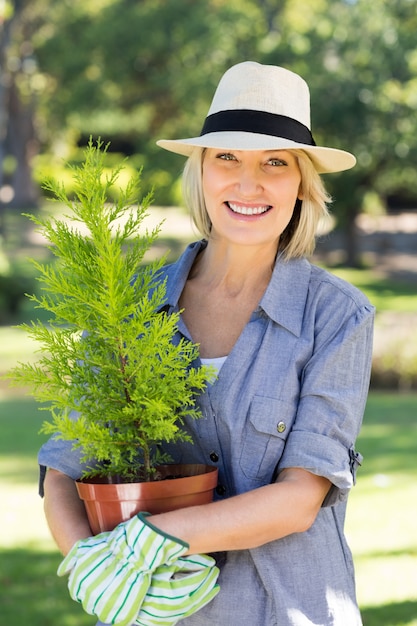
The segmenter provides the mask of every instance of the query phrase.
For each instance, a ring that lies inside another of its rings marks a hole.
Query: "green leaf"
[[[31,385],[33,397],[49,406],[51,421],[43,425],[43,431],[74,442],[74,446],[80,449],[93,474],[97,472],[97,463],[101,464],[107,473],[133,477],[137,472],[138,456],[146,466],[142,473],[149,475],[160,456],[159,444],[191,439],[182,426],[186,417],[199,418],[195,395],[204,390],[209,372],[205,367],[195,367],[199,347],[184,339],[175,342],[180,313],[175,312],[170,315],[159,311],[165,303],[166,283],[160,278],[164,257],[147,265],[143,264],[144,256],[158,236],[159,226],[151,232],[142,232],[143,220],[149,208],[152,196],[139,197],[140,174],[131,179],[115,204],[111,202],[110,194],[121,172],[121,165],[108,175],[104,170],[104,157],[107,149],[99,140],[95,146],[90,139],[83,164],[73,168],[75,200],[70,200],[61,184],[49,180],[46,187],[70,210],[64,218],[46,218],[30,216],[48,242],[56,258],[54,265],[33,261],[43,293],[39,297],[29,296],[39,307],[49,312],[53,318],[48,326],[39,322],[23,327],[39,346],[40,357],[36,364],[20,364],[10,373],[16,384]]]

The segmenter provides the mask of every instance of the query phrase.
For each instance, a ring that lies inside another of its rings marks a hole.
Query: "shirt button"
[[[283,433],[286,429],[286,425],[283,421],[279,421],[277,425],[277,430],[279,433]]]
[[[210,457],[211,461],[217,463],[219,459],[219,457],[217,453],[216,452],[212,452],[210,455]]]
[[[226,492],[226,487],[223,485],[218,485],[216,488],[216,493],[220,496],[224,496]]]

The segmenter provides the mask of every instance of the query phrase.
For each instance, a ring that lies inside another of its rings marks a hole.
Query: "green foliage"
[[[10,268],[10,271],[3,273],[0,270],[0,324],[10,323],[16,316],[20,310],[25,297],[25,293],[34,287],[32,278],[22,271],[18,266]]]
[[[65,161],[50,154],[43,154],[36,157],[33,162],[33,176],[36,183],[44,189],[44,196],[54,195],[54,192],[49,191],[48,185],[48,181],[53,180],[60,180],[64,186],[67,196],[73,199],[76,185],[73,175],[74,168],[82,164],[84,160],[84,148],[70,150],[70,155]],[[124,161],[123,169],[119,171],[118,180],[118,185],[109,187],[107,191],[109,198],[113,201],[119,197],[120,189],[126,186],[129,180],[135,177],[135,173],[138,169],[142,169],[144,159],[137,159],[137,167],[134,159],[127,159],[124,155],[119,153],[106,151],[103,156],[104,160],[104,168],[103,173],[110,176],[114,168],[117,168],[118,164]],[[142,173],[141,182],[142,186],[152,188],[152,185],[146,185]]]
[[[144,0],[137,2],[122,0],[75,0],[71,3],[48,0],[14,3],[12,40],[0,70],[9,78],[13,71],[21,96],[36,102],[36,124],[43,151],[62,152],[62,145],[82,143],[89,133],[108,138],[116,151],[141,155],[146,177],[158,181],[158,203],[173,203],[171,191],[181,168],[179,159],[156,148],[154,141],[160,137],[190,136],[199,132],[215,87],[222,73],[232,64],[247,59],[286,66],[305,77],[311,87],[313,132],[317,141],[351,150],[358,156],[358,167],[351,172],[327,178],[330,190],[335,199],[335,212],[341,224],[346,224],[361,207],[366,193],[371,189],[378,193],[384,205],[393,194],[415,202],[416,119],[415,112],[417,95],[415,34],[417,26],[416,0],[318,0],[308,3],[302,0]]]
[[[20,363],[10,373],[16,384],[31,384],[36,400],[47,403],[53,419],[44,423],[43,432],[50,434],[58,432],[61,439],[75,440],[74,446],[82,450],[84,461],[99,463],[90,467],[87,475],[104,474],[117,475],[131,481],[140,474],[149,479],[155,463],[165,459],[158,452],[158,443],[190,439],[182,426],[184,416],[199,417],[194,396],[205,387],[208,369],[192,367],[198,353],[198,346],[184,339],[174,342],[180,312],[168,314],[162,310],[167,288],[160,276],[164,258],[145,266],[143,257],[158,237],[160,225],[151,232],[138,233],[152,200],[150,193],[135,206],[140,183],[140,174],[130,180],[124,189],[120,189],[116,203],[108,202],[111,191],[116,184],[122,167],[118,167],[110,174],[104,175],[105,149],[99,141],[95,147],[90,139],[83,165],[73,167],[75,200],[70,200],[62,183],[50,181],[46,188],[71,211],[63,219],[29,216],[40,228],[57,260],[55,265],[46,265],[33,260],[41,287],[41,295],[29,296],[37,307],[52,314],[49,326],[36,321],[22,326],[40,346],[40,359],[35,363]],[[75,420],[72,411],[79,411],[80,417]]]
[[[375,335],[371,383],[373,387],[387,388],[397,388],[403,392],[413,389],[417,389],[417,336],[416,325],[417,317],[415,312],[410,314],[402,313],[395,315],[389,312],[378,317]]]
[[[379,382],[379,386],[387,388],[398,386],[399,390],[406,391],[417,388],[417,347],[408,341],[404,340],[391,345],[387,346],[386,352],[380,355],[375,355],[373,363],[373,380]]]

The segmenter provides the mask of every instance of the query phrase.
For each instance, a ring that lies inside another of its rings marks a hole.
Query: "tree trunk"
[[[15,80],[12,79],[10,87],[8,141],[11,154],[16,158],[16,168],[13,175],[12,184],[14,195],[10,205],[25,209],[32,208],[36,208],[38,204],[39,195],[37,186],[33,183],[31,162],[38,149],[35,133],[33,120],[34,114],[34,107],[32,101],[25,103],[22,101]]]
[[[357,215],[356,211],[353,210],[347,214],[345,236],[345,241],[346,259],[345,263],[348,267],[355,268],[359,268],[361,264],[360,252],[358,242],[358,233],[356,223],[356,219]]]
[[[7,49],[10,42],[11,20],[5,20],[0,26],[0,193],[4,183],[4,161],[6,154],[6,139],[8,123],[8,83],[9,75],[6,70],[7,60]],[[0,236],[4,236],[4,207],[0,197]]]

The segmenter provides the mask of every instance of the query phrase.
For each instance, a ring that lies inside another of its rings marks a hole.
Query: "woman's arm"
[[[181,538],[190,545],[189,553],[203,553],[254,548],[296,532],[303,532],[312,525],[331,486],[330,481],[300,468],[290,468],[282,471],[279,476],[277,482],[225,500],[209,504],[152,516],[149,520],[154,526],[166,533]]]
[[[83,502],[79,498],[78,493],[73,479],[62,473],[56,470],[50,469],[47,472],[44,485],[45,494],[44,507],[46,518],[53,537],[58,547],[65,556],[77,540],[93,535],[88,522]]]
[[[253,548],[290,534],[307,530],[313,522],[330,487],[330,482],[326,479],[312,474],[302,469],[293,468],[282,471],[277,482],[226,500],[204,505],[152,516],[149,520],[153,525],[168,534],[178,537],[190,544],[189,554]],[[59,549],[65,556],[76,541],[92,535],[83,504],[78,495],[73,479],[56,470],[48,470],[45,482],[45,514],[53,537]]]

